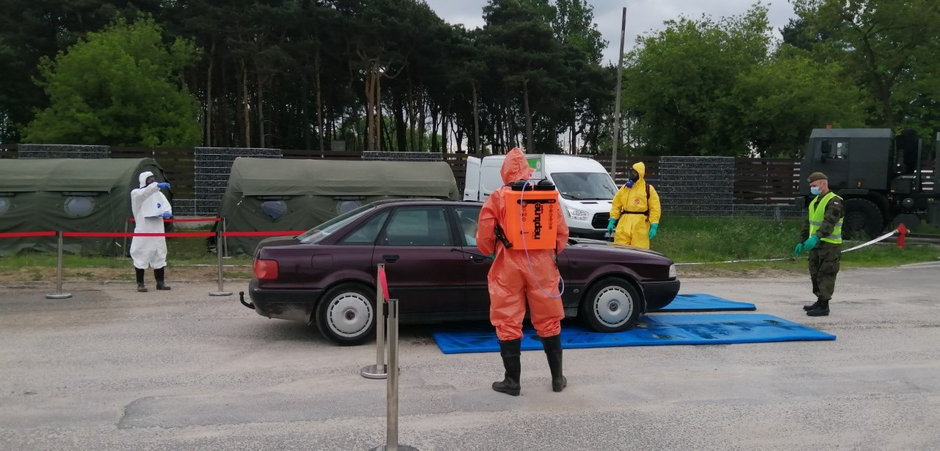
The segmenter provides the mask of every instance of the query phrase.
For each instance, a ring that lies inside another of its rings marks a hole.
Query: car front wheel
[[[580,315],[585,323],[594,330],[600,332],[614,332],[626,330],[634,326],[638,319],[643,306],[641,298],[632,284],[623,279],[610,277],[601,280],[592,285],[580,306]]]
[[[373,295],[365,285],[348,283],[340,285],[328,291],[316,306],[316,323],[322,335],[334,343],[341,345],[355,345],[362,344],[373,336],[376,319],[376,311]]]

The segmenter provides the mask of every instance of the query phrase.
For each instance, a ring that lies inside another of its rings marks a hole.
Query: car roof
[[[461,206],[482,206],[482,202],[461,201],[455,200],[445,200],[430,198],[411,198],[409,199],[387,199],[374,202],[375,204],[383,206],[421,205]]]

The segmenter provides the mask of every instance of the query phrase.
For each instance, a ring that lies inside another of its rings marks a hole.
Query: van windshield
[[[592,172],[588,173],[582,172],[554,172],[551,175],[554,182],[559,193],[563,198],[573,200],[608,200],[613,198],[617,191],[617,188],[608,174],[604,173]]]

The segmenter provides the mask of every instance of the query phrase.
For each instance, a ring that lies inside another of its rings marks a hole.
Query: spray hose
[[[726,264],[731,263],[760,262],[783,261],[794,259],[792,257],[784,257],[782,258],[756,259],[750,259],[732,260],[712,262],[701,262],[679,263],[674,263],[678,266],[705,265],[708,264]],[[842,254],[864,248],[884,240],[899,233],[899,229],[896,228],[892,231],[869,241],[841,251]]]

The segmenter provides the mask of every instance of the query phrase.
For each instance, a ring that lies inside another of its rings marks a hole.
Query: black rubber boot
[[[829,301],[818,301],[816,308],[811,310],[807,311],[807,315],[815,317],[820,316],[828,316],[830,312],[829,306],[828,305]]]
[[[552,388],[554,392],[560,392],[567,386],[567,381],[562,372],[562,347],[559,335],[548,337],[542,337],[541,339],[546,354],[552,377]]]
[[[144,283],[144,270],[135,267],[136,278],[137,284],[137,292],[147,292],[148,290]]]
[[[504,380],[495,382],[492,385],[493,390],[515,396],[519,396],[521,390],[520,381],[521,366],[520,353],[521,339],[515,339],[517,340],[499,341],[500,348],[500,352],[503,362],[505,371]]]
[[[812,304],[806,305],[803,306],[804,311],[809,311],[815,309],[818,305],[820,301],[818,300]]]
[[[165,268],[154,269],[154,273],[156,281],[156,290],[171,290],[171,288],[165,284]]]

